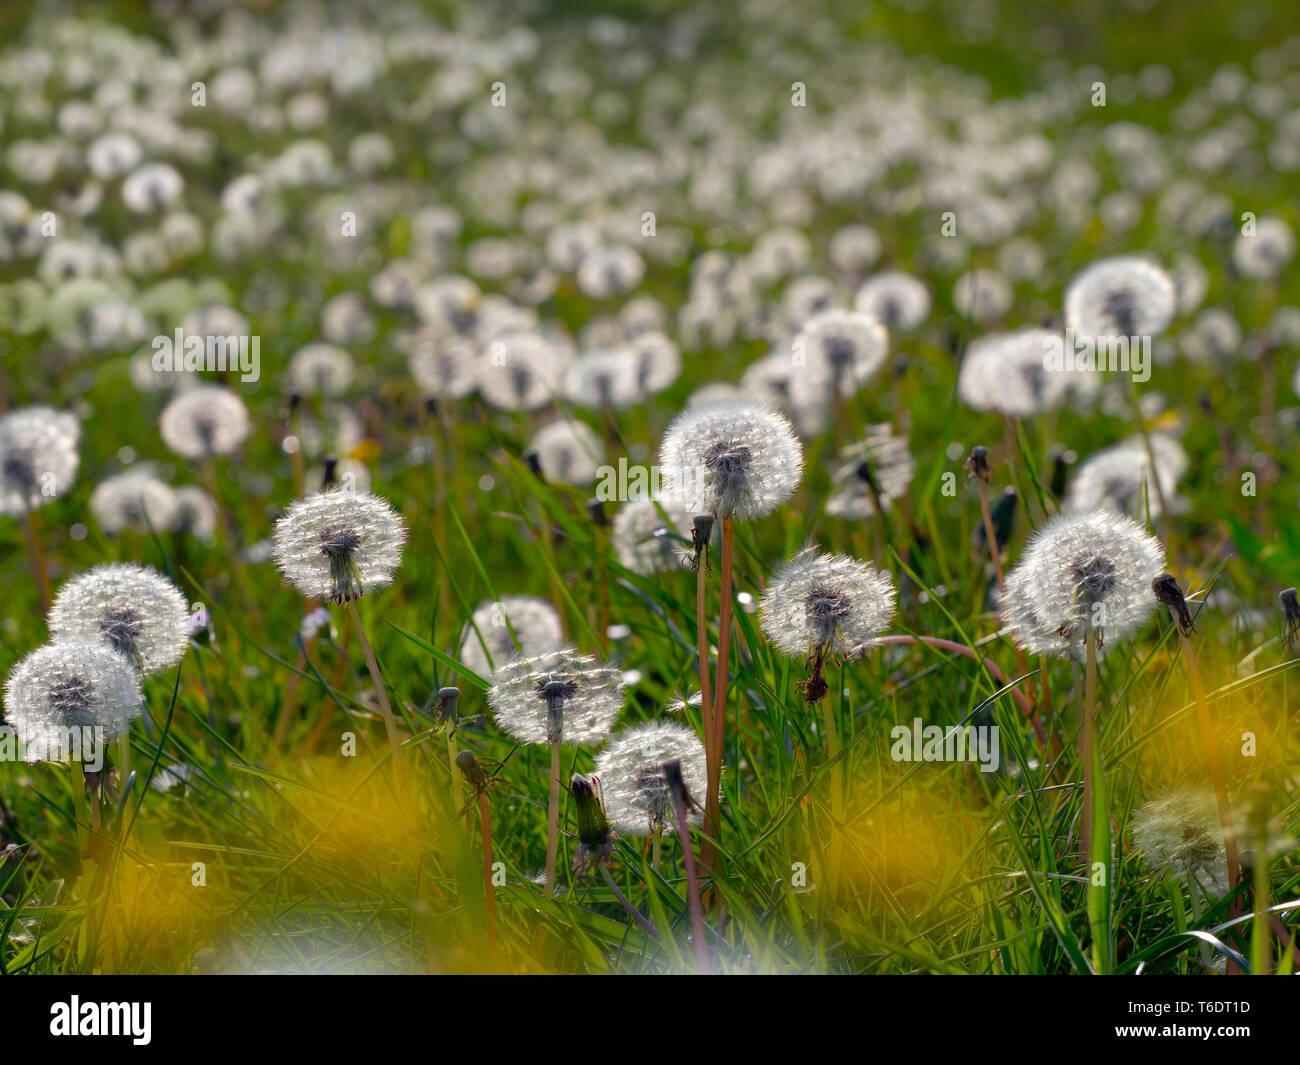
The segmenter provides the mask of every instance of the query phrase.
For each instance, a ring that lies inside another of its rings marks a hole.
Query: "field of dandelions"
[[[1112,16],[1015,4],[746,2],[728,12],[670,2],[618,9],[466,4],[102,4],[80,16],[39,5],[0,16],[0,755],[0,973],[1292,973],[1300,956],[1300,729],[1297,714],[1300,444],[1300,29],[1288,4],[1118,4]],[[1134,340],[1128,367],[1045,361],[1115,337]],[[219,349],[252,357],[243,374],[185,357]]]

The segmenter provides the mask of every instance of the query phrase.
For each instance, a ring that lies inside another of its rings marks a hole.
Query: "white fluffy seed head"
[[[184,596],[169,579],[152,569],[133,563],[113,563],[98,566],[64,584],[52,604],[47,625],[55,639],[91,639],[105,641],[145,675],[159,674],[180,661],[189,645],[189,612]]]
[[[1063,513],[1051,519],[1036,531],[1018,565],[1007,576],[1002,616],[1018,643],[1032,654],[1083,656],[1089,634],[1097,642],[1099,655],[1115,643],[1132,638],[1151,615],[1157,604],[1151,584],[1164,571],[1164,548],[1131,519],[1101,508],[1090,512]]]
[[[288,581],[306,597],[340,603],[353,601],[390,583],[401,559],[408,532],[403,518],[387,501],[368,493],[337,487],[294,502],[276,524],[274,532],[273,559]]]
[[[0,514],[18,515],[40,506],[65,492],[75,479],[79,461],[78,447],[79,425],[74,416],[45,406],[30,406],[13,411],[0,417]]]
[[[620,563],[629,570],[643,576],[681,569],[690,549],[693,523],[692,516],[671,502],[648,499],[636,499],[622,505],[612,519],[611,540]]]
[[[925,320],[931,310],[931,298],[928,288],[920,279],[901,271],[887,271],[872,276],[859,289],[854,300],[855,309],[868,314],[884,324],[890,331],[911,331],[917,329]]]
[[[798,361],[790,380],[792,405],[797,406],[819,401],[827,402],[834,393],[853,395],[881,370],[889,354],[888,336],[884,327],[879,321],[860,311],[827,310],[817,314],[807,321],[792,343],[793,358]]]
[[[220,455],[231,455],[251,433],[251,421],[244,400],[233,389],[216,385],[198,385],[179,394],[165,407],[160,420],[160,434],[168,448],[182,457],[197,460]]]
[[[1221,896],[1228,890],[1228,877],[1223,832],[1213,792],[1186,790],[1176,792],[1146,804],[1134,814],[1134,843],[1146,868],[1153,873],[1181,878],[1195,878],[1210,893]]]
[[[1151,449],[1155,459],[1154,474],[1144,443],[1140,437],[1134,437],[1089,456],[1078,468],[1070,485],[1062,508],[1067,511],[1090,510],[1101,507],[1141,520],[1149,513],[1153,519],[1161,515],[1161,494],[1174,510],[1183,503],[1176,496],[1177,481],[1186,471],[1189,462],[1186,453],[1178,441],[1163,433],[1150,434]]]
[[[528,659],[515,659],[497,667],[486,697],[498,725],[520,742],[528,744],[561,743],[596,745],[604,740],[612,728],[624,698],[620,671],[570,647]]]
[[[287,384],[290,392],[302,395],[322,395],[336,398],[346,392],[352,382],[354,371],[353,359],[349,353],[334,345],[326,343],[311,343],[297,350],[290,360],[287,372]]]
[[[500,601],[489,600],[479,604],[472,613],[473,624],[465,627],[460,640],[458,658],[464,666],[485,677],[494,669],[517,657],[534,658],[560,649],[564,643],[563,625],[559,614],[550,603],[539,597],[524,595],[504,596]]]
[[[513,333],[497,337],[485,346],[477,367],[477,380],[480,393],[489,404],[504,410],[535,410],[548,404],[563,393],[565,377],[572,359],[568,351],[538,333]]]
[[[105,532],[114,535],[129,527],[144,531],[160,532],[174,528],[178,520],[179,506],[174,490],[155,475],[145,470],[138,470],[115,475],[100,482],[92,492],[89,502],[90,509]]]
[[[648,394],[641,382],[639,362],[633,352],[623,346],[610,349],[584,352],[569,367],[566,378],[566,395],[575,405],[588,410],[622,410],[644,400]]]
[[[535,454],[543,476],[547,481],[575,485],[585,485],[594,481],[605,458],[604,442],[590,427],[580,421],[562,418],[544,425],[534,436],[529,445],[529,451]]]
[[[139,714],[142,700],[139,675],[127,660],[98,639],[67,638],[39,648],[20,660],[9,673],[4,692],[5,722],[14,729],[29,761],[66,759],[85,752],[80,739],[70,737],[67,730],[95,729],[95,742],[109,742],[129,730],[132,720]]]
[[[996,412],[1010,417],[1027,418],[1061,406],[1076,375],[1063,369],[1050,371],[1045,368],[1045,357],[1054,348],[1061,350],[1064,340],[1060,333],[1040,328],[1027,328],[1012,332],[992,334],[971,342],[962,362],[958,378],[958,394],[963,403],[975,410]]]
[[[803,658],[820,648],[831,654],[852,656],[865,651],[885,630],[894,616],[896,595],[891,579],[869,564],[841,555],[821,554],[809,547],[784,564],[769,580],[761,604],[761,628],[770,641],[786,655]]]
[[[692,514],[711,514],[718,518],[753,519],[768,514],[791,496],[799,484],[803,467],[802,447],[787,418],[765,406],[741,399],[727,399],[689,407],[675,418],[665,433],[659,454],[664,496]]]
[[[658,721],[632,726],[615,735],[595,759],[595,773],[602,786],[607,816],[614,829],[624,835],[643,836],[662,832],[674,824],[673,800],[663,773],[663,763],[675,759],[680,760],[683,780],[692,799],[702,808],[706,801],[707,775],[704,746],[692,728],[670,721]],[[698,824],[702,815],[697,811],[689,815],[690,820]]]
[[[854,519],[869,518],[876,513],[878,499],[881,511],[888,513],[892,500],[904,496],[915,472],[915,461],[909,451],[907,438],[895,435],[890,424],[868,426],[864,439],[842,449],[837,457],[839,464],[832,476],[833,492],[826,505],[826,512],[833,516]],[[870,473],[870,483],[863,473]]]
[[[1103,259],[1091,264],[1074,277],[1065,293],[1065,323],[1079,337],[1097,337],[1104,338],[1153,336],[1163,333],[1171,323],[1177,307],[1176,288],[1172,279],[1161,267],[1141,256],[1127,255]]]

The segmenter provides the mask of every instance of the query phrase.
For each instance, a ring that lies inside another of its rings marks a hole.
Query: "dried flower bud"
[[[460,689],[452,685],[438,689],[438,708],[439,716],[444,722],[455,724],[458,720],[458,700],[460,693]]]
[[[1170,573],[1162,573],[1152,581],[1152,589],[1158,602],[1168,607],[1177,622],[1180,636],[1189,637],[1194,631],[1191,615],[1184,595],[1176,579]]]
[[[1284,643],[1288,650],[1292,650],[1296,646],[1297,638],[1300,634],[1300,600],[1297,596],[1297,588],[1289,588],[1282,591],[1279,597],[1284,612]]]
[[[986,482],[991,480],[991,469],[988,462],[987,448],[983,446],[974,446],[971,451],[965,465],[971,476],[975,476]]]

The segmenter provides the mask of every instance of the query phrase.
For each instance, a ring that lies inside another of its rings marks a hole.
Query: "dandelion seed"
[[[177,508],[174,529],[179,532],[187,533],[204,542],[211,543],[214,538],[219,516],[217,504],[210,494],[197,486],[187,485],[175,490],[174,495]]]
[[[1150,617],[1157,604],[1150,584],[1164,570],[1164,549],[1130,519],[1101,509],[1057,515],[1039,528],[1031,540],[1020,563],[1008,576],[1003,618],[1018,643],[1032,654],[1082,656],[1087,638],[1094,638],[1099,652],[1114,643],[1132,638]]]
[[[189,611],[184,597],[171,581],[154,570],[132,563],[112,563],[96,567],[64,584],[51,607],[48,623],[50,632],[58,639],[96,639],[105,641],[146,675],[158,674],[179,662],[189,646]]]
[[[244,400],[233,390],[222,386],[198,385],[179,394],[165,407],[160,420],[160,430],[163,441],[173,452],[185,458],[197,460],[233,454],[251,433],[251,421]]]
[[[666,431],[660,450],[660,465],[664,472],[664,496],[692,514],[711,514],[718,518],[754,519],[771,512],[794,493],[802,474],[803,459],[801,446],[787,419],[765,406],[742,400],[726,400],[687,409],[675,418]]]
[[[514,657],[535,658],[560,649],[564,643],[564,633],[560,616],[552,605],[544,599],[525,595],[504,596],[500,601],[489,600],[479,604],[472,613],[473,625],[467,625],[462,634],[457,658],[465,667],[482,676],[488,676],[492,670]],[[483,643],[492,657],[490,665],[484,650]]]
[[[624,700],[620,671],[570,647],[532,658],[512,660],[496,668],[487,698],[498,726],[523,744],[600,744],[609,732]]]
[[[129,731],[133,719],[139,715],[142,701],[139,675],[128,661],[103,642],[93,639],[65,638],[35,650],[17,663],[9,673],[4,692],[5,721],[14,729],[29,761],[64,761],[87,754],[84,741],[71,732],[94,729],[94,743],[108,743]]]
[[[401,515],[385,499],[366,493],[337,487],[294,502],[275,525],[273,559],[288,581],[306,597],[348,604],[389,584],[400,561],[408,533]]]
[[[673,825],[673,800],[663,770],[664,763],[673,759],[680,760],[687,790],[697,796],[704,796],[707,785],[706,755],[703,744],[691,728],[673,722],[661,721],[634,726],[617,733],[596,757],[596,773],[602,784],[607,814],[615,829],[621,834],[633,836],[657,835]],[[691,821],[698,825],[703,819],[697,810]]]

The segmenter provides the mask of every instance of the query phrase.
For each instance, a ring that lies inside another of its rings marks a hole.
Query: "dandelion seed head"
[[[658,501],[644,498],[630,501],[622,505],[612,519],[611,540],[620,563],[627,569],[644,576],[681,569],[691,541],[692,517],[684,510],[670,501]]]
[[[564,648],[535,657],[510,660],[494,669],[487,699],[497,725],[524,744],[559,743],[596,745],[602,742],[612,728],[624,698],[620,672],[592,656],[582,655],[572,648]]]
[[[15,516],[36,508],[63,494],[74,481],[79,463],[78,442],[80,430],[75,416],[43,406],[18,408],[0,417],[0,514]]]
[[[1098,260],[1077,274],[1070,283],[1065,294],[1065,323],[1079,337],[1109,338],[1159,335],[1169,327],[1177,308],[1176,287],[1172,279],[1161,267],[1141,256],[1125,255]]]
[[[472,613],[473,625],[466,625],[461,637],[458,658],[465,667],[484,677],[514,657],[534,658],[560,649],[565,643],[561,618],[553,606],[542,598],[524,595],[504,596],[499,602],[490,600],[479,604]],[[483,649],[484,642],[491,657],[490,665]]]
[[[1064,345],[1064,339],[1059,333],[1039,328],[1028,328],[1011,332],[994,334],[972,341],[961,364],[958,379],[958,394],[963,403],[975,410],[996,412],[1014,418],[1027,418],[1061,406],[1065,401],[1071,382],[1078,375],[1061,370],[1048,371],[1045,367],[1045,356],[1053,346]]]
[[[676,759],[681,762],[683,779],[690,794],[702,802],[707,790],[707,775],[704,746],[692,728],[670,721],[659,721],[632,726],[616,734],[595,758],[595,774],[601,782],[607,815],[615,830],[624,835],[633,836],[661,833],[674,825],[673,799],[662,769],[665,762]],[[699,824],[703,815],[697,811],[688,814],[688,821]]]
[[[803,354],[803,361],[790,378],[791,403],[797,406],[826,400],[837,391],[842,395],[853,395],[881,370],[888,356],[888,337],[883,325],[865,313],[854,311],[830,310],[821,312],[810,319],[793,341],[794,352]]]
[[[1228,874],[1222,828],[1213,792],[1185,790],[1176,792],[1145,804],[1134,815],[1134,843],[1146,868],[1154,873],[1197,879],[1210,894],[1221,895],[1228,890]]]
[[[895,613],[896,593],[890,578],[869,564],[841,555],[821,554],[809,547],[788,561],[771,576],[761,602],[761,628],[770,641],[786,655],[803,658],[819,648],[836,655],[857,655],[869,647],[886,630]]]
[[[869,518],[876,513],[877,498],[883,512],[888,513],[892,501],[904,495],[914,476],[916,464],[909,450],[906,438],[895,435],[890,424],[867,426],[865,439],[841,449],[838,456],[838,465],[832,475],[832,494],[826,503],[826,512],[833,516],[855,519]]]
[[[1049,520],[1035,533],[1018,565],[1007,575],[1002,617],[1019,644],[1032,654],[1082,656],[1089,633],[1098,641],[1099,655],[1112,644],[1132,638],[1155,610],[1156,602],[1150,583],[1164,570],[1164,547],[1130,519],[1108,510],[1063,513]]]
[[[562,393],[571,358],[566,350],[537,333],[513,333],[496,338],[487,347],[487,351],[480,358],[477,376],[480,393],[489,404],[504,410],[535,410],[546,405]]]
[[[547,424],[536,433],[529,445],[529,451],[536,455],[542,474],[547,481],[575,485],[585,485],[594,481],[605,458],[605,446],[600,437],[585,423],[569,419],[561,419]]]
[[[1091,510],[1102,507],[1139,520],[1149,513],[1153,520],[1161,515],[1161,494],[1174,510],[1181,509],[1181,502],[1175,494],[1178,479],[1185,473],[1188,463],[1186,452],[1176,440],[1164,433],[1150,434],[1151,448],[1155,458],[1154,477],[1145,444],[1138,436],[1096,453],[1079,465],[1069,487],[1063,506],[1066,511]]]
[[[35,650],[18,662],[9,673],[4,690],[5,722],[14,729],[29,761],[45,760],[60,761],[85,751],[68,742],[67,729],[99,729],[97,740],[106,743],[124,734],[140,711],[142,700],[139,674],[124,657],[100,640],[68,637]]]
[[[872,276],[859,289],[854,298],[854,309],[872,316],[891,331],[910,332],[920,327],[928,316],[931,308],[931,295],[923,281],[903,271],[887,271]]]
[[[145,675],[158,674],[179,662],[189,646],[189,610],[184,596],[169,579],[150,568],[132,563],[111,563],[98,566],[63,584],[52,605],[48,621],[50,633],[57,639],[97,639],[107,643]]]
[[[1247,277],[1261,279],[1276,278],[1296,254],[1296,241],[1294,233],[1283,219],[1270,216],[1257,220],[1254,235],[1238,234],[1233,246],[1232,260],[1238,271]]]
[[[740,398],[705,403],[685,409],[667,428],[660,450],[660,465],[664,473],[664,496],[692,514],[712,514],[720,518],[753,519],[771,512],[794,493],[802,476],[803,450],[787,418],[767,407]]]
[[[272,557],[288,581],[306,597],[338,603],[352,602],[389,584],[400,562],[407,537],[407,527],[401,515],[387,501],[368,493],[341,487],[329,489],[294,502],[276,524]]]
[[[622,410],[644,400],[648,394],[640,379],[640,364],[633,352],[623,346],[608,350],[584,352],[569,366],[566,379],[566,392],[570,400],[577,406],[592,410]]]
[[[185,458],[197,460],[233,454],[250,434],[252,428],[248,410],[242,398],[233,389],[216,385],[198,385],[180,393],[168,403],[160,418],[160,431],[163,441],[171,451]]]
[[[287,374],[289,392],[301,395],[322,395],[336,398],[346,392],[353,380],[354,368],[352,356],[342,349],[329,343],[312,343],[298,349],[290,359]]]
[[[91,494],[89,502],[90,509],[105,532],[115,535],[128,528],[157,532],[173,529],[178,521],[179,507],[175,491],[152,473],[145,470],[134,470],[110,477],[99,483]]]

